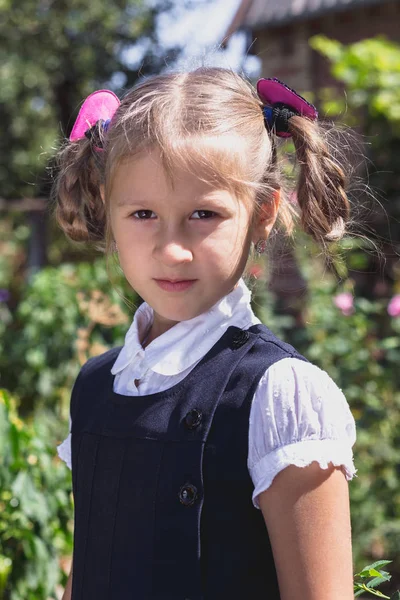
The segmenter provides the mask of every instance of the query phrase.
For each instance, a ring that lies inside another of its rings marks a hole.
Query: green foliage
[[[346,85],[346,97],[342,96],[331,99],[332,104],[326,103],[324,108],[328,114],[344,112],[347,102],[350,109],[361,108],[372,117],[382,117],[390,122],[397,130],[397,134],[400,134],[400,46],[382,37],[363,40],[346,46],[323,35],[311,37],[310,46],[324,55],[332,64],[332,73],[334,77]]]
[[[354,574],[354,584],[355,598],[366,592],[378,597],[390,600],[400,600],[400,591],[396,591],[390,597],[377,590],[376,587],[385,582],[390,581],[391,577],[388,572],[381,569],[381,567],[385,566],[393,561],[381,560],[373,563],[373,564],[366,566],[358,573]]]
[[[82,358],[82,362],[92,354],[102,353],[111,344],[123,344],[130,312],[120,295],[124,295],[134,302],[138,299],[121,277],[120,271],[115,272],[115,267],[110,266],[110,272],[114,274],[115,287],[111,286],[104,257],[90,263],[64,264],[57,268],[49,267],[42,270],[34,276],[24,290],[24,296],[13,315],[13,320],[4,333],[0,355],[0,365],[3,385],[22,399],[22,410],[29,410],[34,406],[42,405],[53,406],[65,416],[69,400],[69,391],[79,369],[78,356],[86,335],[86,328],[90,328],[91,345],[81,351],[87,353]]]
[[[157,15],[170,7],[169,1],[148,3],[144,0],[70,0],[59,2],[20,0],[16,3],[6,0],[0,3],[0,37],[2,41],[0,52],[0,124],[9,123],[9,127],[2,129],[0,139],[0,195],[12,198],[45,194],[44,168],[60,135],[68,135],[76,113],[83,98],[99,87],[120,88],[134,84],[140,68],[142,74],[157,73],[164,64],[165,52],[158,43],[155,26]],[[133,46],[137,52],[130,56]]]
[[[14,219],[2,217],[0,221],[0,288],[15,292],[18,286],[21,282],[19,268],[25,259],[23,249],[30,234],[29,228],[24,222],[24,217],[18,214]]]
[[[360,230],[365,234],[364,223],[369,229],[369,236],[379,241],[386,256],[386,264],[381,263],[388,283],[393,277],[391,271],[394,259],[400,255],[400,207],[398,158],[400,150],[400,45],[381,37],[363,40],[353,44],[345,45],[321,35],[310,38],[310,45],[329,60],[333,77],[343,84],[344,90],[329,88],[319,91],[323,110],[330,118],[338,119],[355,128],[361,135],[364,146],[363,151],[367,159],[368,183],[376,199],[369,194],[362,194],[355,189],[353,196],[353,217],[359,214]],[[363,296],[374,289],[374,283],[379,286],[377,267],[377,259],[371,255],[365,255],[366,260],[362,269],[372,274],[365,278],[363,292]],[[358,148],[353,148],[354,153],[358,154]],[[365,208],[361,213],[360,206]],[[349,154],[345,157],[349,160]]]
[[[28,423],[23,423],[19,417],[15,400],[4,390],[0,390],[0,570],[0,598],[6,600],[32,600],[56,598],[55,589],[60,577],[65,581],[65,577],[60,570],[60,557],[72,553],[72,507],[70,475],[55,454],[55,440],[50,433],[52,417],[47,413],[38,414]]]

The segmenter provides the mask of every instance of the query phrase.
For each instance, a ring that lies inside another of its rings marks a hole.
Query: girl
[[[55,187],[57,221],[72,240],[97,242],[108,253],[116,251],[125,277],[143,300],[121,347],[89,360],[79,372],[71,397],[71,434],[59,448],[60,455],[72,468],[75,517],[73,566],[64,595],[64,600],[230,600],[252,598],[275,600],[349,600],[353,598],[351,537],[348,483],[355,473],[351,448],[355,441],[355,424],[345,397],[327,374],[278,338],[254,316],[250,306],[250,293],[241,277],[252,245],[261,253],[278,217],[290,233],[294,210],[281,196],[275,136],[293,137],[300,166],[298,197],[303,228],[322,244],[343,236],[350,215],[342,170],[329,153],[314,107],[277,80],[259,80],[256,91],[240,76],[225,69],[203,68],[188,73],[163,75],[146,80],[124,96],[122,103],[109,91],[94,92],[84,103],[67,144],[59,154],[60,171]]]

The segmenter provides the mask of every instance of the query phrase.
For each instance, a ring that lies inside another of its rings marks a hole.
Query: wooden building
[[[261,71],[263,77],[274,76],[286,82],[295,89],[317,92],[319,88],[332,84],[327,63],[320,55],[312,50],[308,43],[309,38],[316,34],[322,34],[347,44],[378,35],[383,35],[395,41],[400,41],[400,0],[242,0],[226,35],[226,40],[239,29],[248,32],[251,52],[260,58],[262,64]]]

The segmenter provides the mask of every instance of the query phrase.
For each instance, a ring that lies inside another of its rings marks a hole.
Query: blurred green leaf
[[[159,15],[171,11],[172,3],[168,0],[149,3],[144,0],[92,0],[88,3],[81,0],[71,0],[64,2],[37,2],[33,0],[20,0],[10,8],[10,2],[0,2],[0,37],[2,41],[0,52],[0,123],[9,125],[2,128],[0,139],[0,196],[8,198],[30,197],[47,194],[49,183],[45,168],[61,138],[68,136],[81,102],[90,92],[100,88],[110,88],[120,91],[132,86],[140,74],[147,75],[161,71],[167,60],[171,61],[178,53],[178,48],[164,49],[159,41],[156,24]]]

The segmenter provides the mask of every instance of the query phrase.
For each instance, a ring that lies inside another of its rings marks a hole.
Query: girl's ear
[[[281,190],[279,189],[273,192],[268,201],[263,202],[260,206],[255,216],[255,220],[253,228],[253,242],[256,243],[261,239],[266,240],[270,234],[276,220],[281,198]]]

